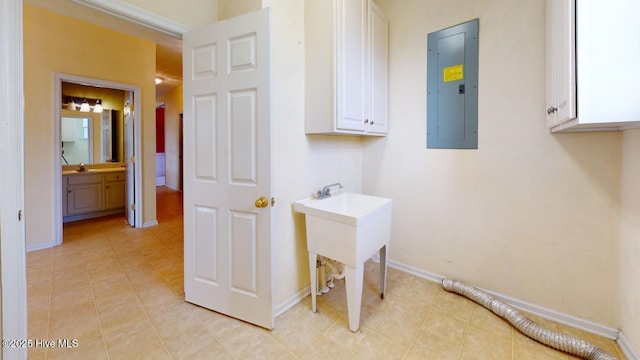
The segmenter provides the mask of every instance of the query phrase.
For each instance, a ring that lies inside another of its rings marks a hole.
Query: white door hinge
[[[135,204],[131,204],[131,210],[134,211],[135,211]]]
[[[131,156],[130,161],[131,163],[135,163],[135,156]]]

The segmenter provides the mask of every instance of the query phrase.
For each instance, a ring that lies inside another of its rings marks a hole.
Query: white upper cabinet
[[[614,0],[605,2],[574,0],[547,0],[547,124],[553,132],[568,131],[621,130],[640,126],[640,103],[634,89],[640,79],[640,46],[637,46],[640,35],[640,23],[635,19],[640,12],[640,0]]]
[[[307,0],[305,4],[306,78],[305,112],[306,122],[306,134],[319,134],[386,135],[388,128],[388,20],[376,5],[370,0],[333,0],[329,1]]]

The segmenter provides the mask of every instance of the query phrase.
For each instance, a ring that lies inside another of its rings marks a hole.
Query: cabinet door
[[[98,211],[102,210],[102,183],[94,183],[96,184],[76,185],[69,185],[67,188],[67,215],[73,215]]]
[[[388,20],[376,4],[369,0],[369,46],[370,80],[370,102],[368,118],[369,122],[367,131],[373,133],[388,133]]]
[[[118,182],[107,182],[105,186],[105,210],[121,208],[125,208],[125,198],[126,184],[123,180]]]
[[[336,62],[335,66],[336,76],[336,127],[340,130],[347,130],[364,131],[368,104],[366,91],[368,79],[367,56],[367,6],[368,0],[337,0],[335,16],[336,28]]]
[[[552,126],[560,124],[576,117],[576,57],[575,38],[576,34],[575,11],[575,0],[547,0],[547,125]]]

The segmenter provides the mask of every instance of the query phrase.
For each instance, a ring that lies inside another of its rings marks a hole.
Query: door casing
[[[60,119],[62,106],[61,102],[62,96],[61,91],[63,82],[116,89],[119,90],[134,92],[134,104],[139,104],[135,107],[140,110],[141,98],[141,91],[140,86],[78,76],[60,73],[54,73],[54,102],[54,119]],[[134,110],[134,119],[133,123],[134,139],[134,154],[136,158],[134,165],[134,179],[127,178],[127,182],[134,181],[134,203],[136,204],[135,221],[135,228],[142,228],[142,188],[141,183],[142,165],[140,159],[142,158],[141,137],[141,112]],[[53,137],[54,139],[53,159],[54,167],[54,189],[61,189],[62,183],[62,161],[59,155],[61,152],[61,132],[60,121],[55,121]],[[63,240],[62,197],[62,192],[56,190],[54,193],[54,246],[62,244]]]

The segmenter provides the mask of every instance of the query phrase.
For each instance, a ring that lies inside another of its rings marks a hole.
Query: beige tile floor
[[[182,222],[181,193],[158,187],[158,226],[142,229],[130,229],[119,216],[64,225],[64,244],[58,247],[27,253],[29,339],[78,339],[76,348],[33,348],[29,350],[29,359],[562,359],[574,358],[546,347],[524,336],[483,308],[460,296],[443,291],[439,285],[394,269],[389,269],[386,298],[381,301],[377,288],[377,264],[369,261],[366,265],[360,332],[352,333],[347,329],[346,306],[343,281],[337,281],[334,289],[318,298],[318,314],[311,313],[309,296],[276,319],[276,330],[268,331],[184,302],[183,289]],[[580,335],[622,359],[623,355],[614,341],[587,334],[543,319],[535,319],[554,329]]]

